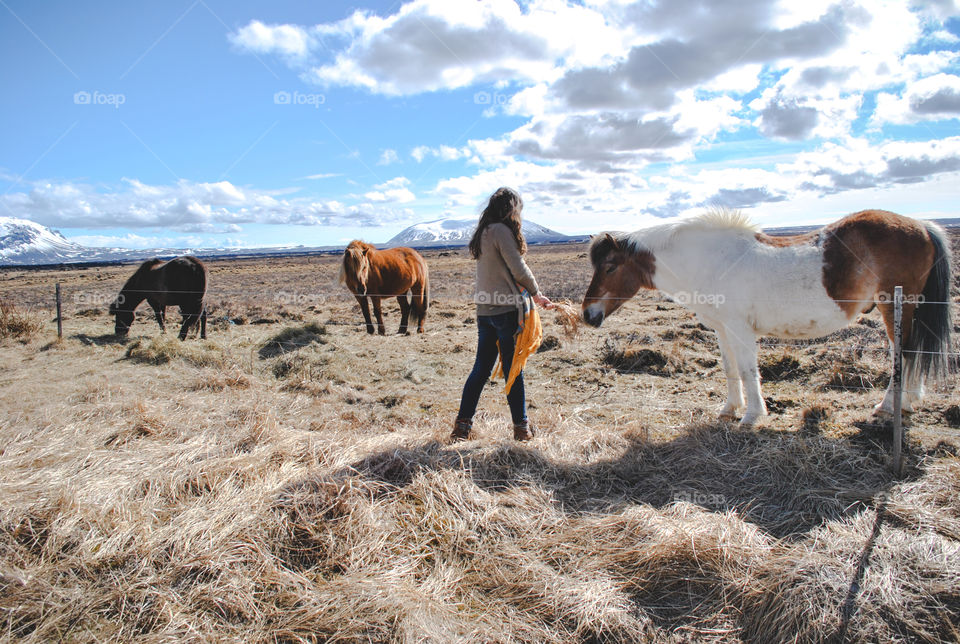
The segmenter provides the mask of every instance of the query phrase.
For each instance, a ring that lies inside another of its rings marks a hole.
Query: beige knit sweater
[[[521,284],[532,295],[536,295],[540,292],[536,280],[519,251],[510,229],[502,223],[495,223],[488,226],[481,235],[480,244],[481,253],[477,261],[475,301],[477,305],[477,315],[485,316],[496,315],[517,310],[519,302],[519,290],[515,284]]]

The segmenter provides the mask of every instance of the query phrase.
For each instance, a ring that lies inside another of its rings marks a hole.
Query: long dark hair
[[[526,253],[527,245],[521,230],[521,215],[523,207],[523,200],[517,192],[508,187],[501,187],[492,194],[486,207],[481,214],[479,222],[469,244],[470,253],[474,259],[478,259],[481,253],[481,247],[480,242],[482,233],[490,224],[501,223],[505,225],[511,230],[521,256]]]

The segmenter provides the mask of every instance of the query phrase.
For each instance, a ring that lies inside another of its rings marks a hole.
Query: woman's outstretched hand
[[[541,294],[538,294],[533,297],[534,302],[545,309],[550,310],[555,306],[550,299],[545,296]]]

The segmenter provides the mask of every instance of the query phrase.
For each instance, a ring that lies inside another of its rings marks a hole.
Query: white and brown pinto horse
[[[885,211],[869,210],[852,214],[809,234],[776,238],[761,233],[739,212],[715,211],[693,219],[640,230],[629,234],[604,234],[594,237],[589,253],[595,272],[582,305],[584,321],[596,327],[642,288],[659,289],[691,308],[703,323],[716,331],[729,393],[720,417],[733,420],[747,402],[741,423],[748,425],[767,412],[760,390],[756,337],[766,335],[782,338],[819,338],[842,328],[876,305],[880,310],[890,339],[894,326],[893,295],[895,286],[902,286],[904,296],[902,330],[904,341],[903,410],[910,413],[921,400],[925,378],[945,376],[949,361],[951,321],[949,295],[951,277],[949,244],[939,226]],[[893,395],[889,386],[877,412],[892,413]]]

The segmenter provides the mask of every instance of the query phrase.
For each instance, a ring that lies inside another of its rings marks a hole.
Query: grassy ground
[[[132,267],[0,273],[7,310],[27,332],[0,342],[0,640],[117,640],[597,642],[616,641],[955,641],[960,639],[960,412],[955,389],[936,390],[911,421],[906,473],[900,480],[891,476],[889,431],[869,415],[887,381],[884,343],[875,313],[824,342],[795,345],[765,341],[760,358],[771,417],[749,432],[715,422],[725,391],[715,340],[684,309],[654,294],[638,297],[599,329],[568,338],[551,313],[544,314],[547,343],[526,369],[530,415],[540,434],[530,444],[514,444],[501,383],[491,384],[481,403],[475,440],[452,445],[446,441],[472,359],[476,329],[470,295],[473,264],[462,251],[428,252],[433,288],[425,335],[368,337],[359,325],[359,309],[336,282],[336,257],[216,262],[210,268],[210,339],[179,342],[143,314],[125,341],[116,341],[105,310]],[[581,246],[531,250],[530,263],[550,297],[581,298],[591,271]],[[55,281],[64,284],[65,338],[57,343],[50,305]],[[399,323],[398,307],[388,303],[388,331]]]

